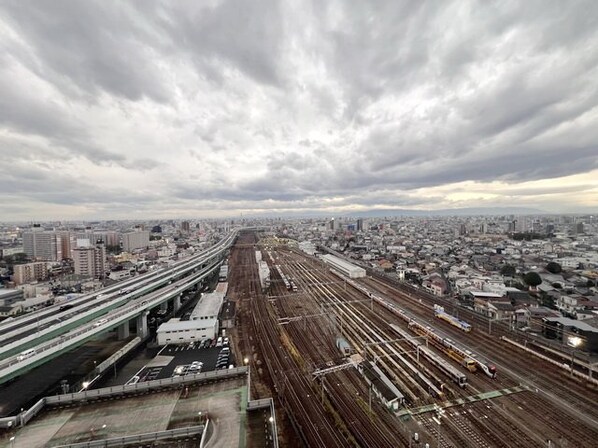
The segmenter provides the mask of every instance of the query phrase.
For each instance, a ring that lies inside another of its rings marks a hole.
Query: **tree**
[[[507,264],[506,264],[502,266],[500,270],[501,275],[506,276],[512,277],[515,275],[516,271],[515,267],[511,265]]]
[[[555,262],[552,262],[552,261],[548,263],[545,268],[548,272],[555,274],[557,274],[561,272],[562,270],[562,268],[560,264]]]
[[[121,249],[120,245],[106,245],[106,251],[107,253],[117,255],[121,253],[122,251],[122,247]]]
[[[542,279],[538,273],[531,271],[533,272],[529,272],[524,275],[523,279],[528,286],[536,287],[542,283]]]

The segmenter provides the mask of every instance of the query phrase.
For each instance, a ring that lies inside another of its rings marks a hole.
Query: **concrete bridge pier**
[[[136,320],[136,328],[137,336],[141,338],[143,338],[148,335],[147,316],[148,318],[149,313],[148,311],[144,311],[139,315]]]
[[[181,294],[176,295],[173,300],[173,305],[174,313],[176,314],[180,308],[181,306]]]
[[[129,337],[130,333],[129,328],[129,321],[128,321],[118,326],[117,331],[118,340],[123,340]]]

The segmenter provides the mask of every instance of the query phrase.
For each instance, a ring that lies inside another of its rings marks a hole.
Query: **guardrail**
[[[153,442],[164,440],[169,440],[186,437],[194,435],[203,434],[205,426],[199,425],[190,427],[147,433],[93,441],[75,443],[64,445],[50,445],[54,448],[81,448],[104,447],[118,447],[130,444],[137,444]]]
[[[174,386],[197,382],[214,380],[215,379],[227,378],[246,374],[248,368],[244,366],[235,368],[212,371],[195,374],[156,380],[127,385],[114,386],[105,388],[88,390],[80,392],[45,397],[46,405],[64,404],[93,399],[97,399],[119,395],[142,392],[163,387]]]
[[[266,408],[270,408],[271,419],[272,429],[272,440],[274,448],[279,448],[277,429],[277,423],[274,402],[272,398],[265,398],[256,400],[248,401],[247,407],[247,411],[249,411]]]
[[[89,317],[88,321],[93,320],[102,310],[109,311],[129,301],[168,283],[173,275],[180,276],[196,269],[198,265],[210,261],[214,256],[218,256],[227,249],[237,236],[234,230],[231,234],[204,252],[183,261],[181,266],[176,266],[166,271],[150,274],[150,276],[127,281],[129,283],[140,282],[140,287],[128,294],[109,297],[101,309],[95,308],[73,316],[63,322],[59,326],[49,327],[4,346],[0,347],[0,356],[6,358],[32,346],[32,342],[41,337],[50,336],[54,333],[59,334],[66,332],[75,323]],[[19,325],[19,332],[33,329],[39,324],[49,323],[56,319],[54,315],[35,323]],[[75,299],[72,303],[81,303],[89,300],[88,296]],[[14,332],[4,336],[7,337],[15,336]],[[96,296],[103,291],[97,291],[92,295]],[[125,283],[117,285],[122,288]],[[152,275],[158,278],[151,279]]]
[[[173,387],[192,383],[203,382],[234,377],[247,374],[248,370],[247,366],[241,366],[236,368],[204,372],[196,374],[150,381],[128,385],[123,385],[91,390],[87,390],[80,392],[45,397],[39,400],[37,403],[27,410],[22,412],[15,416],[0,418],[0,429],[7,429],[14,428],[20,425],[25,425],[46,406],[66,405],[82,401],[98,399],[115,396],[120,396],[169,387]]]
[[[249,401],[247,406],[247,410],[254,410],[259,409],[266,408],[271,406],[272,398],[263,398],[265,399],[260,399]]]
[[[204,278],[218,266],[218,262],[207,267],[199,273],[188,279],[185,287],[180,287],[165,293],[147,303],[136,303],[110,316],[111,319],[100,325],[90,323],[84,324],[76,332],[68,333],[57,338],[38,348],[38,352],[34,355],[24,360],[19,361],[15,358],[10,359],[0,363],[0,370],[2,374],[0,381],[4,381],[10,378],[23,369],[29,367],[33,367],[42,363],[45,359],[62,351],[71,348],[77,344],[81,344],[96,334],[119,325],[138,314],[140,310],[144,310],[162,301],[170,299]],[[98,310],[93,310],[90,313],[98,314]]]

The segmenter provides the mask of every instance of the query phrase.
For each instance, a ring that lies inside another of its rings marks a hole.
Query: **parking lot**
[[[136,378],[128,381],[133,382],[140,382],[168,378],[175,375],[181,375],[192,374],[214,370],[217,368],[226,368],[231,365],[237,365],[233,355],[228,346],[217,347],[199,348],[199,342],[194,344],[174,345],[169,345],[162,349],[155,358],[136,374]],[[227,349],[229,353],[229,357],[225,357]]]

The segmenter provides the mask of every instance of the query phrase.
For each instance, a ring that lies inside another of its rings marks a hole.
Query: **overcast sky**
[[[489,206],[527,206],[555,212],[598,211],[598,3],[594,1],[367,1],[110,1],[0,1],[0,220],[239,216],[262,212],[315,211],[345,215],[372,208],[432,209]]]

